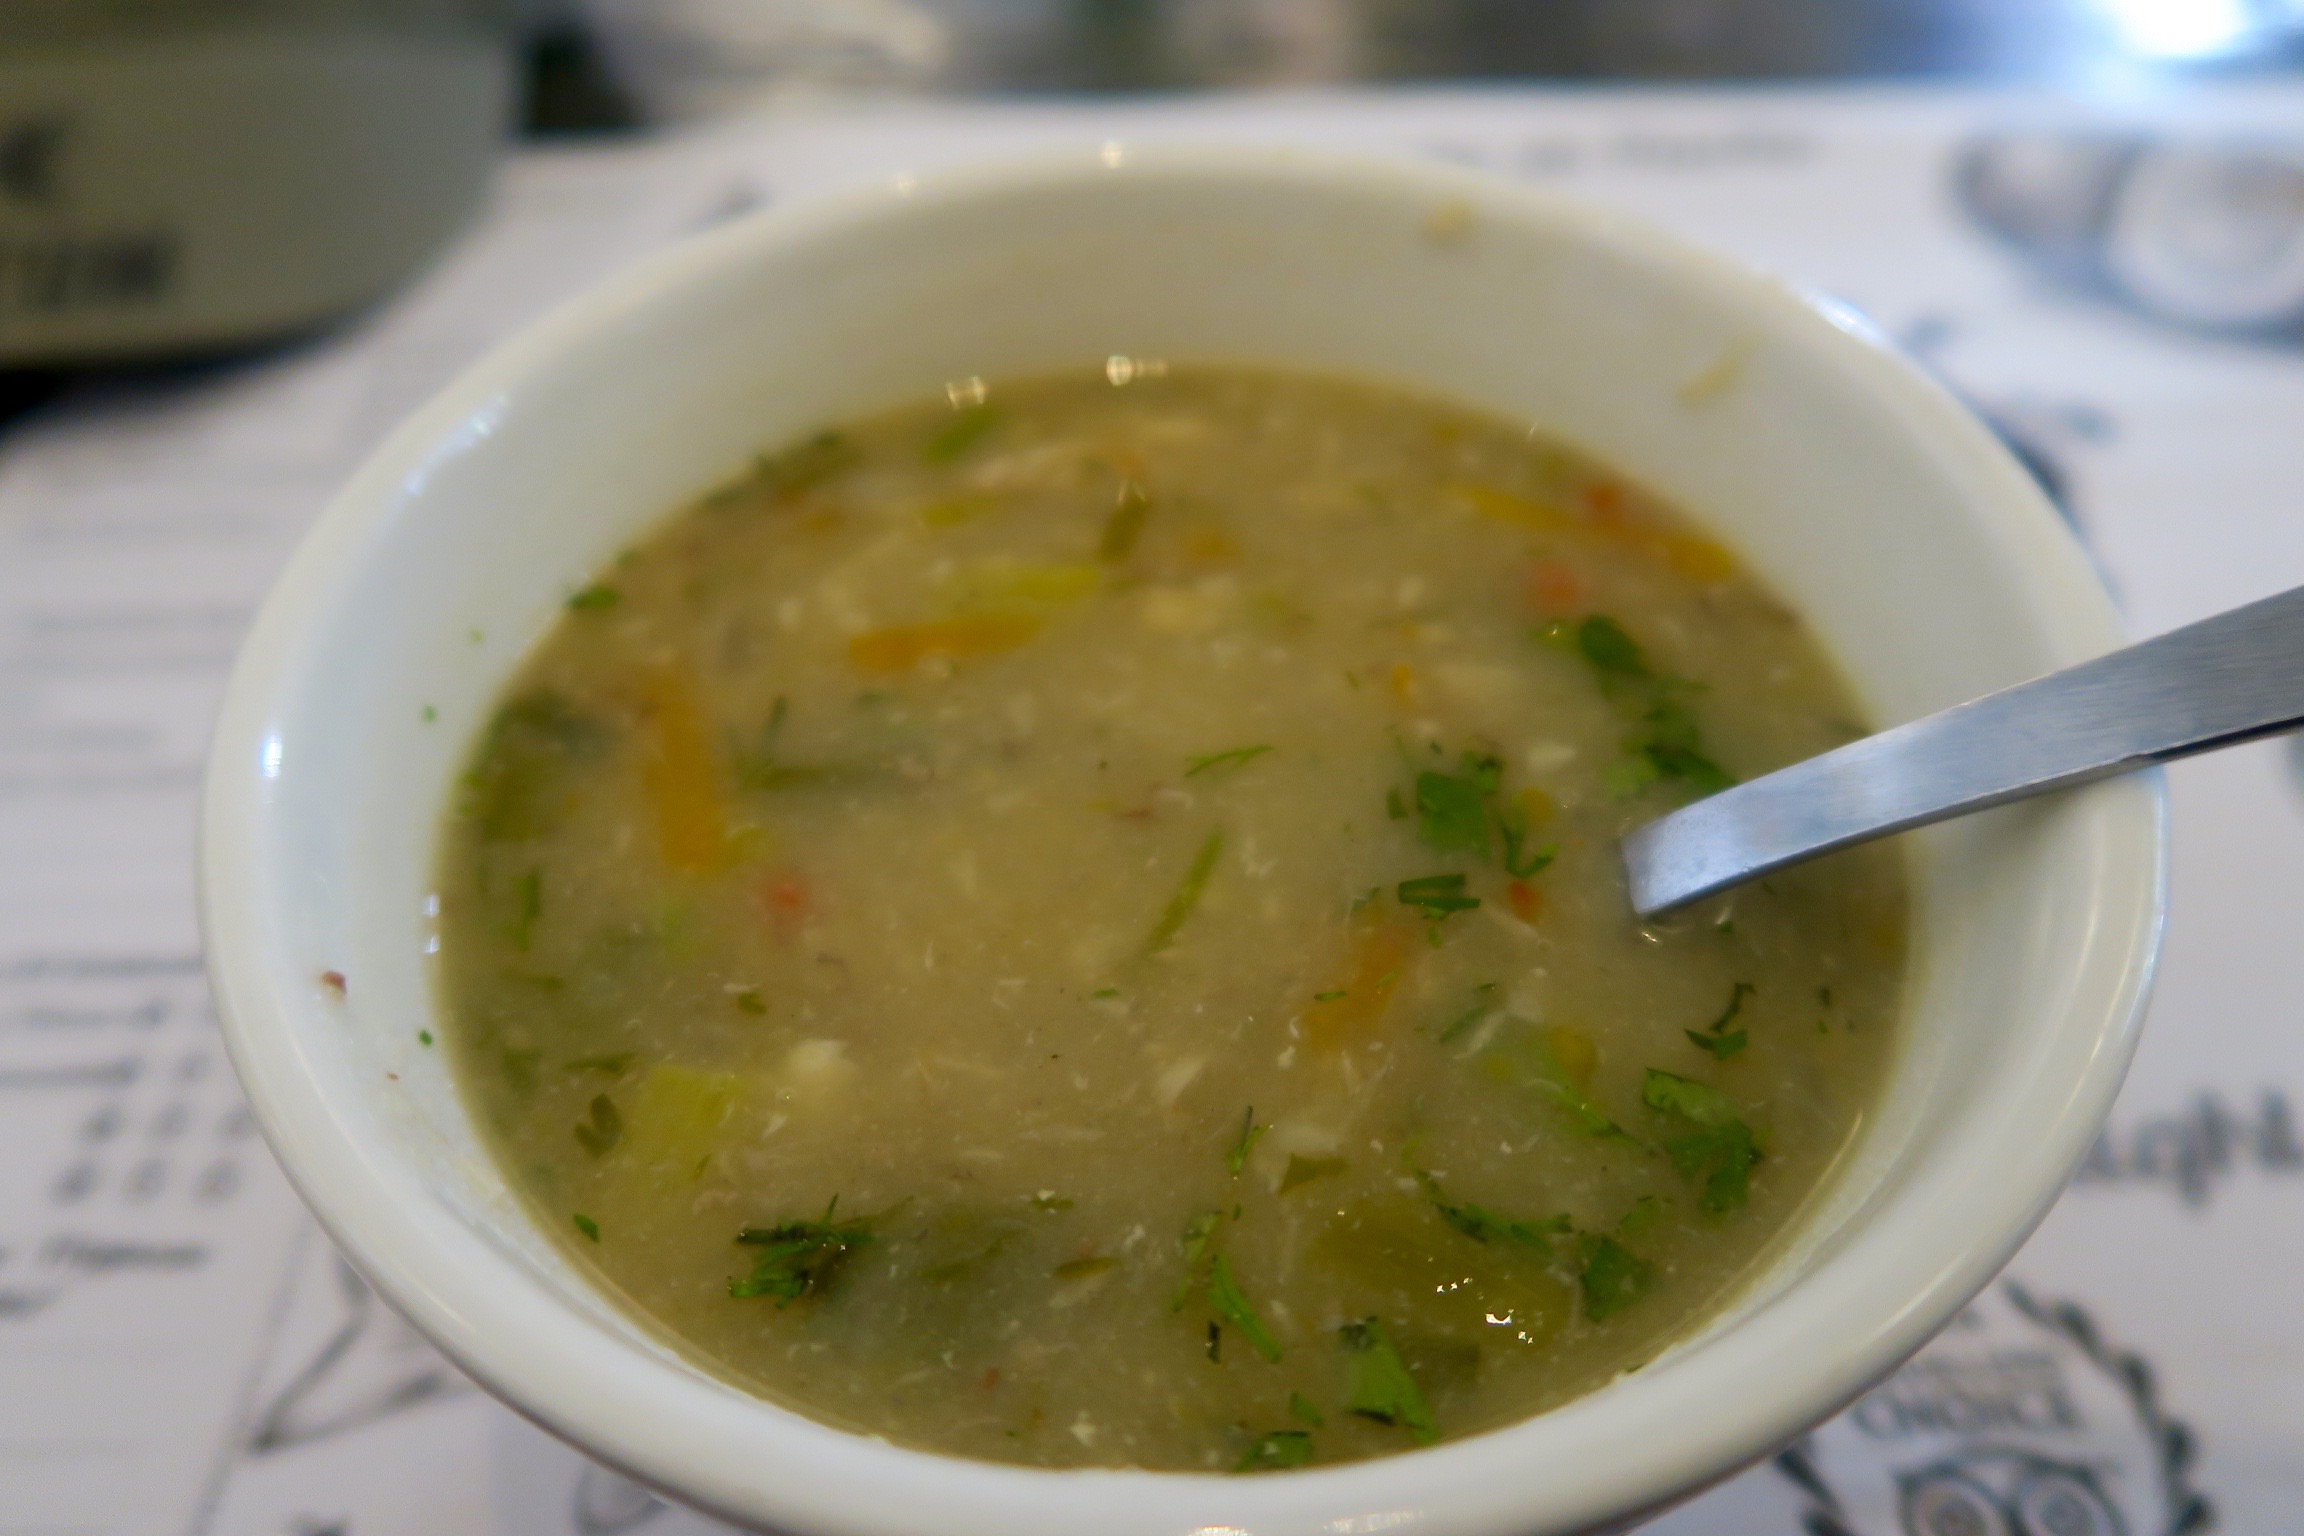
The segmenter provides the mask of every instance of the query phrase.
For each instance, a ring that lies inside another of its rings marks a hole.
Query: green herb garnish
[[[820,1219],[790,1221],[766,1228],[743,1228],[735,1242],[759,1248],[751,1275],[730,1281],[729,1292],[732,1298],[774,1297],[779,1310],[796,1300],[822,1293],[831,1285],[851,1255],[874,1240],[869,1217],[835,1223],[836,1195]]]
[[[1711,1086],[1655,1069],[1647,1070],[1643,1088],[1643,1103],[1649,1108],[1692,1129],[1665,1141],[1665,1151],[1683,1177],[1703,1181],[1698,1203],[1709,1215],[1724,1216],[1747,1204],[1751,1168],[1761,1159],[1756,1140],[1725,1094]]]
[[[427,1030],[420,1030],[417,1037],[421,1046],[428,1048],[432,1047],[434,1043],[434,1036]]]
[[[1611,1237],[1586,1233],[1578,1239],[1578,1250],[1581,1263],[1580,1288],[1587,1318],[1596,1323],[1603,1322],[1646,1297],[1655,1279],[1654,1267]]]
[[[1400,882],[1396,889],[1400,904],[1418,909],[1425,917],[1438,920],[1457,912],[1480,907],[1480,898],[1465,895],[1466,876],[1461,873],[1429,876]]]
[[[1437,1037],[1439,1043],[1450,1043],[1464,1034],[1497,1008],[1492,996],[1498,987],[1498,983],[1488,982],[1474,986],[1475,1000],[1466,1010],[1440,1031]]]
[[[1233,1471],[1240,1473],[1280,1470],[1308,1465],[1314,1455],[1310,1433],[1300,1430],[1280,1430],[1265,1434],[1252,1443]]]
[[[947,464],[962,457],[1002,423],[1005,415],[999,408],[987,403],[979,403],[962,408],[927,441],[922,450],[922,459],[932,464]]]
[[[1418,1445],[1430,1444],[1438,1439],[1438,1428],[1428,1403],[1379,1319],[1373,1317],[1341,1327],[1338,1335],[1351,1357],[1351,1380],[1348,1406],[1351,1411],[1380,1422],[1406,1428]]]
[[[1488,843],[1486,798],[1480,782],[1472,776],[1459,777],[1430,770],[1419,771],[1414,782],[1414,800],[1420,838],[1433,849],[1485,852]]]
[[[1240,766],[1274,749],[1267,744],[1233,749],[1205,756],[1187,758],[1188,765],[1184,777],[1188,778],[1213,769]]]
[[[1197,853],[1181,884],[1164,909],[1145,945],[1146,955],[1157,955],[1168,948],[1199,902],[1223,848],[1224,836],[1221,828],[1210,832]]]
[[[1151,501],[1147,493],[1133,481],[1125,481],[1120,488],[1112,511],[1107,517],[1100,534],[1096,556],[1105,563],[1116,564],[1127,558],[1140,538],[1151,507]]]
[[[1240,1133],[1225,1157],[1230,1176],[1237,1178],[1243,1170],[1256,1143],[1271,1127],[1257,1123],[1253,1120],[1253,1106],[1249,1106],[1244,1114]]]
[[[1598,671],[1621,677],[1646,679],[1652,675],[1640,647],[1616,621],[1606,615],[1594,614],[1585,618],[1574,631],[1577,651]]]
[[[1226,1255],[1219,1253],[1210,1261],[1206,1286],[1207,1300],[1221,1320],[1237,1329],[1254,1350],[1267,1361],[1276,1363],[1281,1357],[1281,1345],[1255,1311],[1233,1278]]]
[[[1723,1013],[1702,1031],[1688,1030],[1684,1032],[1692,1043],[1712,1055],[1716,1060],[1725,1061],[1742,1051],[1748,1042],[1748,1031],[1742,1028],[1729,1033],[1728,1025],[1737,1017],[1746,998],[1756,990],[1752,984],[1740,981],[1733,983],[1731,997]]]
[[[1552,1239],[1574,1230],[1570,1218],[1563,1214],[1533,1222],[1501,1217],[1473,1203],[1450,1203],[1435,1177],[1419,1168],[1410,1170],[1446,1224],[1476,1242],[1515,1245],[1549,1256]]]
[[[619,1109],[606,1094],[594,1096],[588,1107],[588,1118],[574,1126],[574,1136],[588,1155],[596,1159],[604,1156],[620,1141],[623,1130],[623,1121]]]
[[[1347,990],[1331,990],[1314,994],[1313,999],[1314,1003],[1324,1003],[1339,1000],[1349,995]]]
[[[1288,1410],[1291,1416],[1316,1428],[1324,1426],[1324,1416],[1316,1406],[1300,1392],[1291,1391],[1288,1402]]]
[[[594,584],[577,592],[567,599],[566,606],[569,610],[577,612],[590,612],[603,611],[616,607],[622,595],[616,588],[603,584]]]
[[[1092,998],[1099,999],[1117,998],[1120,994],[1120,989],[1113,987],[1105,987],[1097,989],[1091,993]]]
[[[588,1215],[577,1213],[572,1215],[572,1221],[576,1230],[591,1242],[598,1244],[601,1240],[600,1229],[596,1221]]]
[[[1550,1044],[1527,1021],[1514,1019],[1512,1025],[1481,1058],[1483,1072],[1495,1080],[1529,1091],[1556,1108],[1583,1134],[1597,1138],[1614,1139],[1645,1148],[1645,1144],[1628,1132],[1569,1075]]]

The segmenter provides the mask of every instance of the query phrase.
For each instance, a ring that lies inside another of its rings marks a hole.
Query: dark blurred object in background
[[[2291,67],[2304,59],[2304,0],[547,0],[587,27],[609,69],[648,119],[669,121],[738,112],[762,96],[800,90],[867,88],[951,92],[1136,90],[1378,81],[1877,77],[2066,78],[2137,69]]]
[[[513,17],[497,0],[0,0],[0,366],[151,357],[245,345],[307,329],[376,299],[436,248],[475,207],[514,105]]]

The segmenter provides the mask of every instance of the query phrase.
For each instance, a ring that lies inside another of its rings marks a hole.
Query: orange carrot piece
[[[1379,1025],[1420,952],[1412,929],[1390,918],[1364,916],[1354,922],[1344,983],[1336,993],[1321,993],[1305,1016],[1305,1036],[1314,1049],[1338,1049],[1370,1034]]]
[[[1526,572],[1525,591],[1533,606],[1546,614],[1582,610],[1586,605],[1584,584],[1576,572],[1562,561],[1546,558],[1533,561]]]
[[[667,865],[684,872],[705,873],[719,865],[726,846],[726,826],[720,778],[703,712],[692,683],[683,673],[667,670],[653,674],[646,680],[644,698],[646,733],[642,769],[644,789],[654,813],[660,851]]]
[[[1013,614],[984,614],[881,629],[857,636],[849,642],[849,661],[860,670],[878,675],[906,672],[933,658],[963,660],[1002,653],[1023,646],[1038,634],[1043,622],[1039,617]]]
[[[1513,880],[1507,887],[1507,900],[1512,913],[1523,923],[1534,924],[1542,912],[1543,900],[1542,893],[1525,881]]]

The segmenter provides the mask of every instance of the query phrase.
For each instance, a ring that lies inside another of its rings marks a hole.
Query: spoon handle
[[[2007,802],[2304,726],[2304,588],[2295,589],[1883,732],[1709,797],[1636,829],[1621,843],[1634,907],[1643,916],[1656,915],[1780,868],[1851,845]]]

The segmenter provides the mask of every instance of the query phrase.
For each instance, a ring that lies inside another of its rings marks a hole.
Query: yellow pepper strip
[[[1726,580],[1739,570],[1734,556],[1724,547],[1707,537],[1661,524],[1653,516],[1634,505],[1628,491],[1614,482],[1602,481],[1587,490],[1584,511],[1481,484],[1465,483],[1450,486],[1448,491],[1484,517],[1543,532],[1584,534],[1597,537],[1661,562],[1686,579],[1705,584]]]
[[[1348,957],[1346,981],[1336,991],[1319,993],[1305,1016],[1305,1039],[1315,1049],[1338,1049],[1368,1035],[1380,1023],[1420,952],[1412,929],[1388,918],[1365,914],[1355,921]]]
[[[850,663],[865,673],[884,675],[907,672],[930,658],[962,660],[998,654],[1021,647],[1035,637],[1043,625],[1041,618],[1014,614],[983,614],[881,629],[857,636],[849,642]]]
[[[726,826],[720,778],[703,713],[692,683],[681,672],[661,671],[647,679],[645,699],[647,730],[642,767],[644,788],[654,814],[661,855],[673,869],[691,873],[705,873],[719,866],[726,844]]]

